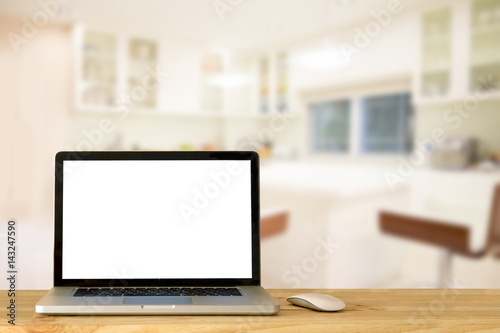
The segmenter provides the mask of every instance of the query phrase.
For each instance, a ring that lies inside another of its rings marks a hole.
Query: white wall
[[[472,137],[478,139],[478,157],[485,158],[491,154],[500,152],[500,131],[498,127],[500,123],[500,100],[493,100],[479,101],[477,108],[470,112],[464,114],[471,114],[467,117],[461,117],[458,113],[454,113],[454,117],[452,122],[446,120],[443,116],[455,108],[455,104],[462,104],[462,101],[433,106],[423,106],[418,109],[416,140],[418,142],[432,138],[432,132],[436,129],[442,129],[445,133],[451,137]],[[466,111],[464,107],[461,108]]]
[[[204,52],[204,48],[198,44],[171,39],[161,39],[159,53],[160,57],[159,62],[159,66],[162,70],[167,71],[167,76],[160,84],[159,95],[159,109],[164,110],[178,112],[197,112],[200,106],[201,70],[201,63]]]
[[[52,281],[53,169],[53,160],[55,152],[62,149],[65,138],[67,112],[69,104],[70,90],[71,54],[69,28],[48,26],[40,29],[35,37],[26,40],[17,53],[5,37],[0,40],[0,88],[2,95],[0,102],[0,143],[3,154],[0,170],[0,233],[2,240],[6,239],[7,222],[9,218],[17,219],[18,228],[17,267],[19,273],[18,289],[38,289],[51,287]],[[21,20],[1,16],[0,35],[5,36],[11,32],[20,33],[22,25]],[[0,289],[7,289],[7,281],[2,278]],[[3,258],[7,258],[5,246],[1,249]],[[2,260],[1,266],[6,269],[6,260]]]
[[[123,118],[111,112],[101,113],[73,113],[70,117],[68,127],[68,149],[80,149],[82,145],[87,145],[89,141],[93,150],[127,150],[136,149],[159,150],[179,150],[182,144],[190,144],[199,149],[206,143],[212,143],[219,147],[223,144],[220,132],[221,126],[216,118],[205,117],[191,117],[183,115],[173,115],[169,116],[154,111],[146,112],[132,113]],[[111,120],[112,128],[111,132],[98,134],[99,124],[104,119]],[[95,145],[90,138],[95,138]]]
[[[326,71],[315,71],[297,67],[290,68],[290,84],[292,92],[299,92],[329,88],[335,89],[342,88],[344,84],[362,83],[394,76],[411,75],[414,69],[420,47],[415,42],[417,34],[419,14],[414,8],[408,9],[403,8],[399,14],[393,15],[387,27],[381,27],[379,34],[369,39],[369,44],[365,47],[358,48],[360,52],[350,57],[341,55],[339,68]],[[333,48],[340,51],[344,42],[356,47],[356,38],[358,34],[358,29],[365,31],[375,19],[371,18],[366,21],[361,22],[342,31],[327,33],[320,38],[295,45],[288,50],[291,54],[306,50],[311,47],[321,47],[323,39],[327,38]]]

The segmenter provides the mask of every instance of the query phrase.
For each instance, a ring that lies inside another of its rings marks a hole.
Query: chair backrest
[[[283,233],[287,229],[289,218],[289,210],[286,208],[280,208],[278,209],[273,209],[272,211],[262,212],[261,215],[261,226],[260,224],[261,239]]]
[[[496,257],[500,256],[500,184],[497,184],[494,188],[493,198],[492,200],[490,213],[489,232],[487,248],[486,250],[493,253]]]

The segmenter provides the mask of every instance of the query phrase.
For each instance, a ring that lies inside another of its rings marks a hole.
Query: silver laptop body
[[[271,315],[279,312],[280,306],[260,285],[260,243],[259,158],[255,152],[214,152],[60,152],[56,155],[55,194],[54,286],[36,305],[36,313],[58,315],[99,315]]]

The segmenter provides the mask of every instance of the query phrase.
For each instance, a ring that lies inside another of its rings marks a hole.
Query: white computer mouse
[[[305,293],[292,296],[288,297],[287,301],[295,305],[319,311],[339,311],[345,309],[345,303],[341,300],[333,296],[324,294],[316,293]]]

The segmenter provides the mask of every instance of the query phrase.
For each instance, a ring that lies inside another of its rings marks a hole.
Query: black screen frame
[[[153,287],[170,286],[261,286],[260,265],[260,200],[259,155],[253,151],[63,151],[57,153],[55,157],[55,194],[54,199],[55,203],[54,220],[54,287],[68,286],[121,287],[130,287],[149,286]],[[252,277],[239,279],[124,279],[62,279],[63,238],[63,195],[64,161],[87,161],[89,160],[214,160],[247,160],[251,162],[251,225],[252,259]]]

